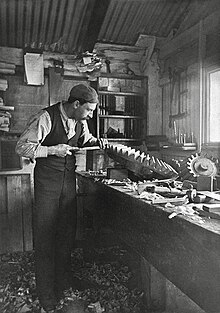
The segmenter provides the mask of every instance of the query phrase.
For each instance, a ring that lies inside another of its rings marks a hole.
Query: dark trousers
[[[71,256],[71,252],[73,248],[76,230],[76,184],[75,169],[62,171],[58,171],[42,165],[36,165],[34,172],[35,195],[34,230],[34,245],[35,251],[36,273],[37,292],[42,306],[45,306],[56,298],[56,289],[62,286],[63,280],[69,273],[70,269]]]

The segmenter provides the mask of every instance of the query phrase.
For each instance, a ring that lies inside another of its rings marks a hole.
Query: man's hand
[[[59,144],[55,146],[49,146],[48,149],[48,155],[55,155],[59,157],[64,157],[68,155],[72,155],[72,152],[70,151],[77,151],[80,149],[77,147],[73,147],[69,145],[65,144]]]
[[[109,145],[109,143],[107,139],[106,138],[102,138],[98,140],[98,144],[101,149],[104,149],[108,147]]]

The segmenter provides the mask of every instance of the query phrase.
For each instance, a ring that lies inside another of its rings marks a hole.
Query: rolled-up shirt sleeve
[[[21,135],[17,143],[16,148],[16,152],[18,155],[32,159],[43,157],[47,157],[47,146],[42,146],[41,144],[50,131],[51,129],[51,120],[49,115],[47,111],[41,110],[41,111],[31,118],[26,128],[22,134]]]
[[[93,146],[98,144],[98,142],[97,138],[92,135],[89,130],[88,126],[87,121],[82,121],[82,133],[80,137],[80,142],[81,146]]]

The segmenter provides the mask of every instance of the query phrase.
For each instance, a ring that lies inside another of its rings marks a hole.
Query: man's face
[[[87,102],[82,105],[78,102],[76,106],[75,113],[75,119],[78,120],[87,120],[93,117],[93,113],[96,108],[97,103],[91,103]]]

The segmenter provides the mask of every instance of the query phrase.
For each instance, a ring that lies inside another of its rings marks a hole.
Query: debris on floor
[[[126,262],[128,258],[127,250],[124,250],[117,246],[113,247],[84,249],[79,248],[75,249],[72,254],[72,277],[73,285],[69,290],[65,291],[65,296],[60,302],[59,308],[65,310],[61,312],[76,312],[73,310],[68,310],[69,307],[76,305],[77,301],[82,301],[86,304],[84,312],[93,313],[142,313],[147,312],[145,306],[144,297],[144,293],[135,286],[136,282],[135,273]],[[36,293],[36,287],[34,269],[34,252],[6,254],[0,256],[0,313],[25,313],[29,312],[36,313],[40,313],[41,309],[39,303]]]

